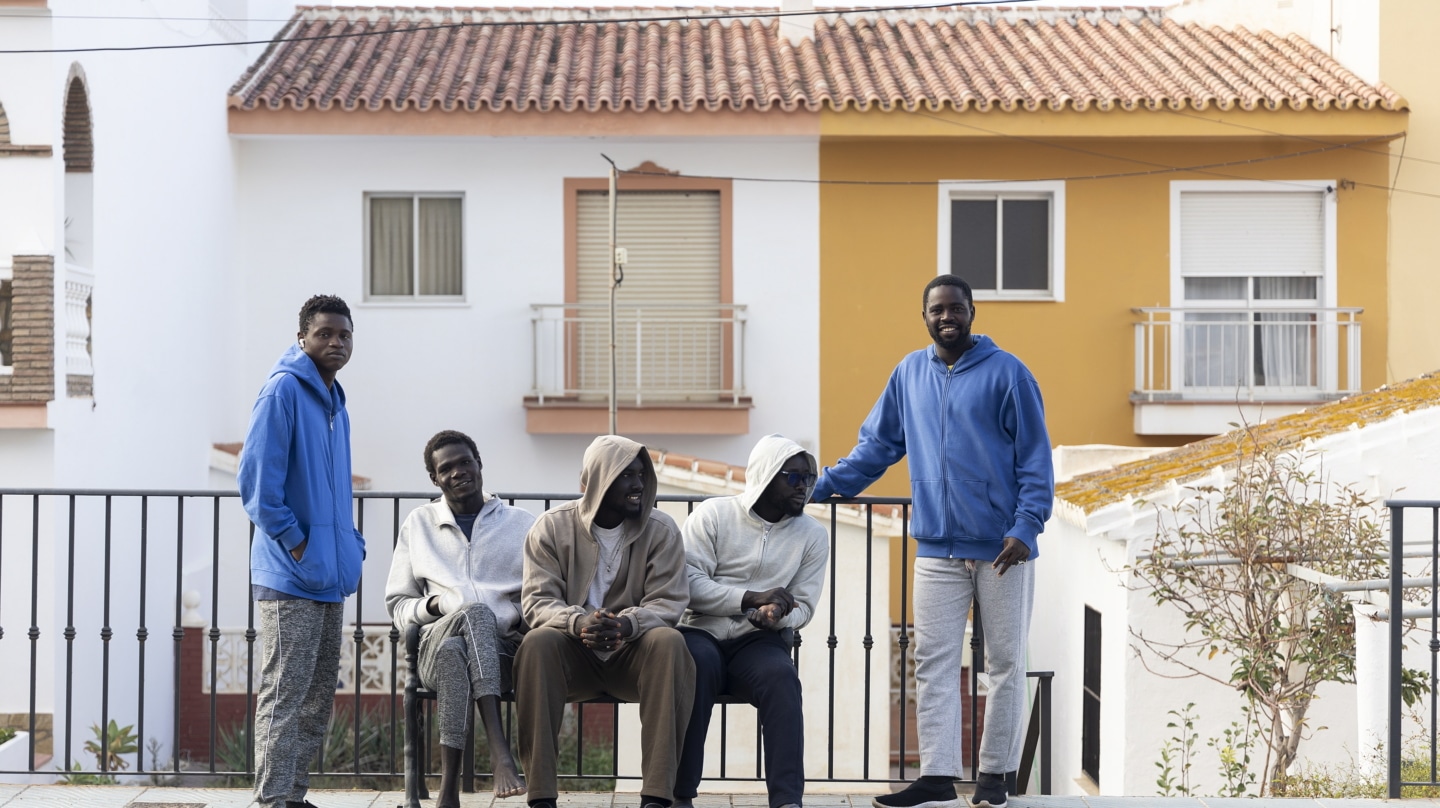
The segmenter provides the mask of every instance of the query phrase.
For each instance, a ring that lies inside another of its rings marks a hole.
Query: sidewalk
[[[133,786],[29,786],[0,784],[0,808],[223,808],[245,808],[251,805],[251,791],[240,789],[203,789]],[[1089,796],[1019,796],[1010,798],[1012,808],[1356,808],[1391,805],[1409,808],[1440,808],[1440,800],[1423,799],[1400,800],[1185,798]],[[312,791],[307,798],[319,808],[395,808],[404,804],[402,792],[346,791]],[[561,796],[558,808],[639,808],[637,795],[603,792],[570,792]],[[696,808],[768,808],[764,795],[712,795],[695,800]],[[856,795],[816,795],[805,799],[806,808],[870,808],[870,794]],[[461,794],[462,808],[526,808],[523,799],[495,800],[490,793]],[[427,808],[433,808],[433,799],[422,803]]]

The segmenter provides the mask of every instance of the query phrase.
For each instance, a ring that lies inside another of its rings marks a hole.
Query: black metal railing
[[[1440,566],[1440,500],[1387,500],[1384,505],[1390,510],[1391,546],[1388,609],[1389,648],[1389,676],[1387,746],[1388,797],[1399,800],[1404,786],[1440,786],[1440,773],[1437,769],[1437,715],[1440,711],[1436,688],[1440,683]],[[1416,621],[1414,628],[1429,636],[1424,646],[1429,658],[1425,671],[1428,688],[1428,728],[1418,742],[1404,738],[1404,688],[1407,668],[1404,656],[1407,621]],[[1406,511],[1418,514],[1429,513],[1428,536],[1415,541],[1406,541]],[[1426,605],[1407,608],[1406,589],[1427,595]]]
[[[0,661],[0,719],[28,732],[22,766],[0,764],[0,774],[62,774],[77,779],[124,774],[246,776],[253,774],[253,700],[258,681],[254,648],[257,632],[249,585],[249,544],[255,532],[233,491],[0,489]],[[892,579],[899,588],[898,615],[908,615],[911,553],[907,535],[909,498],[868,497],[827,502],[832,540],[841,531],[863,531],[863,542],[831,540],[827,626],[812,622],[805,638],[824,632],[824,648],[807,647],[797,637],[796,664],[826,666],[828,701],[823,722],[811,711],[808,738],[827,737],[824,773],[810,781],[884,783],[908,780],[907,717],[910,627],[901,619],[891,660]],[[356,492],[356,525],[367,536],[368,554],[357,593],[346,603],[352,629],[337,695],[337,725],[344,719],[350,731],[335,730],[343,757],[318,761],[317,773],[350,778],[401,777],[404,643],[385,613],[383,593],[391,553],[408,511],[432,498],[428,493]],[[1022,792],[1032,771],[1039,772],[1039,793],[1050,794],[1050,672],[1029,672],[1038,681],[1020,778]],[[891,726],[877,733],[872,692],[880,671],[897,686],[882,715],[899,708]],[[575,495],[520,493],[498,495],[514,504],[540,511]],[[573,777],[636,779],[640,773],[621,770],[614,752],[607,771],[584,771],[581,738]],[[877,517],[898,526],[900,574],[890,570],[890,543],[874,532]],[[733,772],[722,751],[720,780],[763,780],[757,732],[754,771]],[[665,507],[689,512],[704,496],[661,495]],[[978,718],[975,712],[968,742],[972,780],[978,760]],[[859,688],[839,683],[855,679],[851,660],[856,652],[862,661]],[[976,628],[972,658],[983,665],[983,633]],[[970,676],[970,705],[977,711],[978,677]],[[727,710],[716,718],[725,748]],[[875,743],[890,744],[898,729],[898,749],[876,750]],[[861,715],[859,736],[849,729],[856,709]],[[28,627],[23,636],[11,628],[22,615]],[[863,598],[862,618],[854,619],[856,597]],[[175,750],[202,748],[205,754],[185,756]],[[47,731],[52,760],[43,759]],[[609,740],[619,738],[617,717]],[[849,582],[863,578],[863,592]]]

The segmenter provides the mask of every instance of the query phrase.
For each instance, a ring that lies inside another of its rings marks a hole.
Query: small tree
[[[1200,676],[1237,689],[1255,712],[1266,751],[1261,793],[1283,791],[1284,778],[1305,735],[1307,712],[1319,683],[1355,681],[1353,610],[1343,597],[1295,574],[1298,566],[1335,578],[1354,580],[1382,577],[1387,569],[1383,517],[1374,503],[1350,486],[1331,485],[1312,453],[1259,445],[1250,434],[1237,450],[1233,479],[1222,488],[1198,485],[1181,503],[1160,509],[1157,534],[1152,551],[1129,567],[1135,589],[1148,592],[1156,603],[1175,607],[1183,614],[1185,637],[1168,643],[1131,628],[1138,649],[1182,668],[1185,676]],[[1219,656],[1229,659],[1228,673],[1219,673],[1210,661]]]

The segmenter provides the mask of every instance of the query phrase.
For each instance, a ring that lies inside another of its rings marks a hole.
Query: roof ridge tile
[[[837,9],[818,14],[807,32],[781,26],[778,17],[706,19],[711,7],[551,8],[427,8],[302,6],[229,91],[228,104],[239,109],[441,110],[492,113],[535,110],[540,112],[809,110],[1063,110],[1208,109],[1402,109],[1405,102],[1391,87],[1367,83],[1299,36],[1179,23],[1158,10],[1135,7],[928,9],[883,12]],[[636,20],[635,16],[688,18]]]

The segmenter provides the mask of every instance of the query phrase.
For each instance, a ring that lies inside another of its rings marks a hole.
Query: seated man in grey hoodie
[[[526,793],[501,725],[499,706],[502,678],[509,679],[508,660],[514,655],[523,631],[519,607],[524,540],[535,518],[527,511],[507,504],[482,490],[482,465],[475,442],[463,433],[446,429],[429,439],[423,455],[431,481],[441,489],[442,497],[412,511],[400,530],[386,587],[386,604],[395,626],[422,625],[418,665],[422,682],[437,693],[439,730],[442,755],[442,780],[436,808],[459,808],[459,778],[472,700],[478,703],[489,746],[496,798]]]
[[[829,547],[825,527],[803,512],[816,478],[816,461],[798,444],[777,434],[762,438],[752,450],[746,470],[746,489],[741,495],[708,499],[696,507],[682,526],[691,603],[680,627],[696,665],[694,701],[677,775],[675,808],[690,808],[702,776],[704,750],[713,703],[720,694],[728,692],[756,706],[762,730],[769,807],[800,806],[804,789],[803,719],[800,680],[790,657],[794,630],[808,624],[823,590]]]

